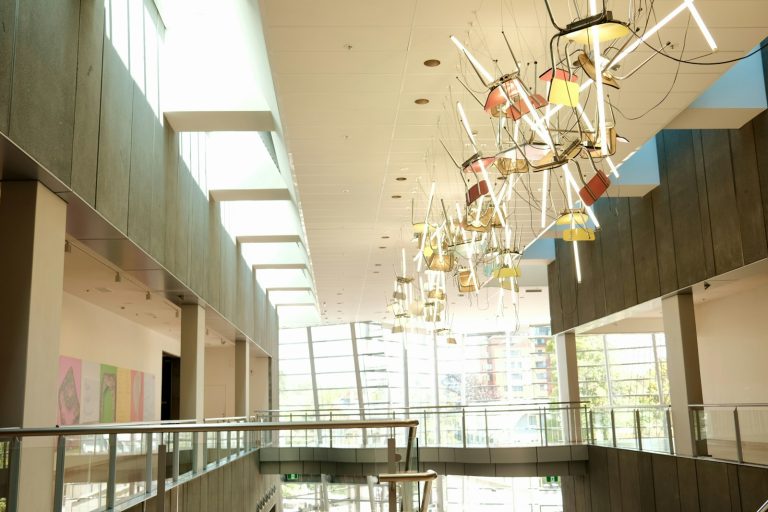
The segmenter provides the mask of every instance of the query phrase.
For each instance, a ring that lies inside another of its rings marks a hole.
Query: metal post
[[[333,429],[329,429],[329,444],[330,448],[333,448]],[[330,411],[329,412],[329,421],[333,421],[333,414],[332,410]]]
[[[466,421],[466,413],[465,408],[462,407],[462,439],[463,447],[466,448],[467,446],[467,442]]]
[[[612,444],[615,449],[617,446],[616,428],[615,419],[615,410],[611,408],[610,413],[611,428],[612,436]]]
[[[57,441],[55,478],[54,485],[54,495],[53,510],[57,512],[62,510],[63,505],[65,460],[65,454],[66,438],[63,436],[58,436]]]
[[[388,493],[388,508],[389,512],[397,512],[397,499],[396,482],[391,482],[387,485],[389,486]]]
[[[304,442],[304,446],[307,447],[308,445],[308,430],[304,430],[304,435],[305,439]],[[305,411],[304,417],[304,421],[307,422],[308,421],[308,417],[306,412]]]
[[[672,428],[671,415],[671,410],[668,406],[665,410],[665,419],[667,434],[669,449],[669,453],[673,455],[675,454],[674,445]]]
[[[151,492],[152,480],[152,463],[153,433],[146,433],[144,437],[145,437],[145,448],[146,452],[145,457],[145,494],[149,494]],[[193,465],[194,463],[194,454],[193,456]]]
[[[289,444],[292,448],[293,444],[293,431],[291,430],[289,434]],[[289,420],[292,424],[293,420],[293,413],[289,413]]]
[[[596,444],[595,442],[594,423],[594,419],[593,410],[590,409],[588,412],[588,418],[591,444]]]
[[[487,409],[488,408],[484,409],[484,417],[485,431],[486,447],[490,447],[489,442],[489,435],[488,420]]]
[[[158,461],[157,482],[156,486],[157,490],[156,498],[156,512],[164,512],[165,508],[164,506],[165,494],[165,475],[166,453],[166,446],[161,439],[161,443],[158,447]]]
[[[743,450],[741,436],[738,409],[734,407],[733,414],[735,437],[737,456],[737,460],[740,464],[744,462],[743,454]]]
[[[543,426],[544,442],[544,446],[548,446],[549,442],[548,436],[547,421],[547,413],[546,408],[542,408],[543,418]]]
[[[694,409],[689,407],[689,422],[691,433],[693,457],[698,457],[699,455],[698,443],[699,439],[701,430],[699,423],[700,419],[698,415]]]
[[[424,445],[426,448],[427,444],[427,437],[428,439],[427,432],[427,417],[426,408],[423,412],[424,426],[423,425],[424,437]]]
[[[420,512],[428,512],[429,507],[431,498],[431,493],[432,483],[431,479],[424,482],[424,488],[421,505]]]
[[[227,431],[227,454],[226,458],[228,459],[230,458],[232,454],[231,437],[232,432],[231,431]]]
[[[179,477],[179,464],[180,460],[179,437],[179,433],[174,431],[173,436],[173,443],[172,466],[172,477],[174,482],[177,482]]]
[[[642,439],[642,435],[640,419],[640,414],[639,409],[635,409],[634,412],[635,427],[635,431],[637,443],[637,447],[639,451],[643,451]]]
[[[410,469],[411,455],[413,447],[413,443],[415,442],[416,438],[416,428],[411,426],[408,430],[408,439],[406,447],[406,452],[405,471],[408,471]]]
[[[114,508],[115,498],[116,463],[117,453],[117,434],[109,434],[109,448],[108,471],[106,498],[106,507],[108,511]]]
[[[9,479],[8,502],[8,512],[16,512],[18,508],[19,479],[21,447],[21,439],[15,436],[10,443],[9,466],[9,470],[10,474]]]

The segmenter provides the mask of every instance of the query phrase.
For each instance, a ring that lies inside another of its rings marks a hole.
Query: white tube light
[[[580,259],[579,255],[578,242],[574,241],[572,243],[573,245],[574,257],[576,273],[577,283],[581,284],[582,280],[581,268]]]
[[[419,253],[417,256],[418,258],[418,266],[417,271],[421,271],[422,264],[423,260],[422,256],[426,240],[429,235],[429,215],[435,191],[436,186],[436,182],[433,181],[431,187],[428,203],[427,211],[426,211],[424,224],[421,245]]]
[[[608,164],[612,174],[618,179],[620,176],[617,166],[614,163],[610,157],[606,157],[605,159]]]
[[[467,119],[463,108],[460,102],[457,102],[457,109],[459,113],[461,122],[470,141],[476,153],[478,150],[477,144]]]
[[[675,17],[688,7],[688,0],[686,0],[655,25],[649,29],[638,39],[637,39],[611,60],[609,66],[614,66],[620,62],[667,24]],[[595,61],[595,72],[597,76],[602,72],[602,65]]]
[[[485,85],[488,85],[494,82],[494,78],[475,58],[463,45],[455,36],[451,35],[450,38],[453,43],[457,46],[457,48],[465,54],[472,64],[473,66],[484,79],[486,83]]]
[[[606,157],[609,153],[607,135],[606,116],[605,105],[604,88],[602,72],[597,72],[595,81],[596,85],[597,98],[596,98],[598,109],[599,136],[601,147],[601,153]],[[601,54],[599,40],[598,28],[595,26],[590,29],[593,41],[593,59],[596,63],[601,60]]]
[[[544,171],[543,176],[542,192],[541,201],[541,227],[544,228],[546,224],[547,198],[549,183],[549,176],[550,170],[548,169]]]
[[[686,4],[694,19],[707,42],[713,52],[717,50],[717,45],[711,33],[704,22],[698,10],[695,6],[692,0],[685,0],[685,4]]]

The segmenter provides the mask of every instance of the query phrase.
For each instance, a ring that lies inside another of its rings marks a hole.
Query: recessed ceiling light
[[[408,179],[405,177],[398,177],[397,176],[396,181],[405,181]]]
[[[380,238],[384,239],[388,239],[391,238],[387,235],[384,235]]]
[[[400,195],[392,195],[391,197],[394,199],[399,199],[403,197]]]
[[[439,60],[435,59],[429,59],[423,62],[423,64],[427,67],[436,67],[440,65],[441,63]]]
[[[351,191],[348,189],[344,189],[343,188],[342,193],[348,194]]]
[[[419,98],[415,100],[415,104],[420,105],[424,105],[429,103],[429,100],[425,98]]]

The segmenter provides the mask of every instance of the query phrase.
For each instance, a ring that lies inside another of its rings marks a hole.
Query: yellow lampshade
[[[579,103],[579,97],[580,87],[577,82],[554,78],[551,83],[549,94],[549,102],[555,104],[571,107],[576,107]]]
[[[427,258],[427,266],[429,270],[435,271],[448,272],[452,271],[455,264],[455,258],[453,254],[449,254],[445,253],[441,255],[435,253]]]
[[[595,231],[590,228],[586,228],[578,227],[571,229],[566,229],[563,233],[563,240],[568,242],[579,241],[595,241]]]
[[[460,292],[464,293],[477,291],[477,287],[471,273],[470,269],[459,270],[458,279],[458,287]]]
[[[628,26],[617,22],[605,22],[603,23],[565,34],[566,37],[578,43],[586,45],[591,43],[594,37],[594,33],[597,32],[597,37],[600,42],[611,41],[624,37],[630,34],[630,30]]]
[[[493,270],[492,275],[495,278],[503,279],[507,278],[518,277],[520,276],[520,272],[519,267],[514,267],[502,266]]]
[[[429,299],[444,301],[445,299],[445,292],[441,290],[437,289],[429,290],[428,295],[427,295]]]
[[[503,279],[499,279],[499,283],[501,288],[505,290],[514,290],[515,292],[519,292],[519,287],[516,280],[512,278],[505,278]]]

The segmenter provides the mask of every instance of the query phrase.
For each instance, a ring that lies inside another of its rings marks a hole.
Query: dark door
[[[180,419],[179,411],[180,389],[180,358],[163,352],[162,369],[162,383],[161,406],[161,420],[176,420]]]

